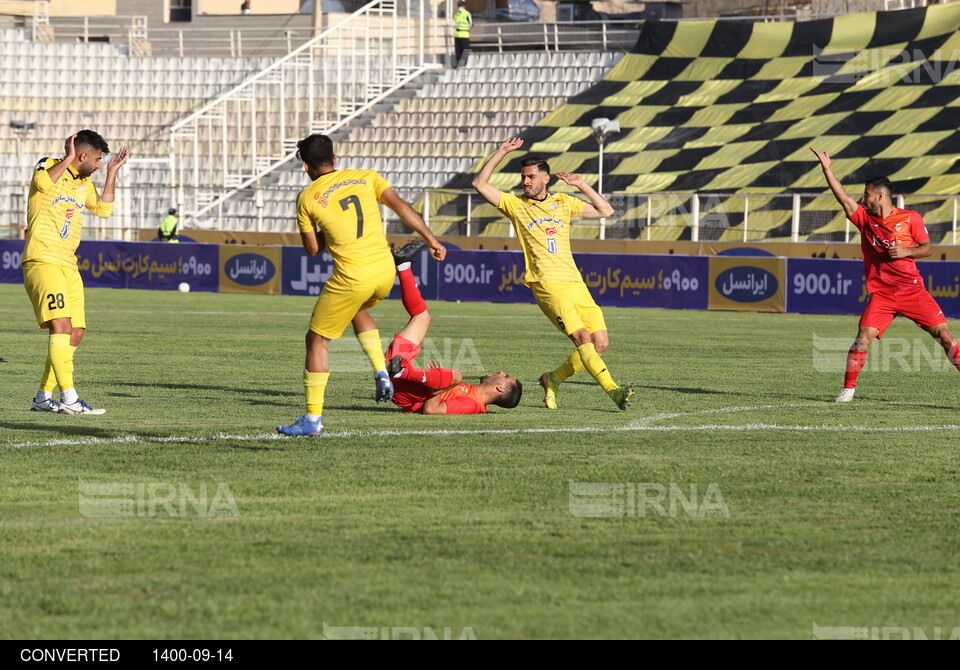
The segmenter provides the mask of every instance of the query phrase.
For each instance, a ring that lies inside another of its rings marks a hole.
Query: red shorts
[[[919,326],[936,326],[947,321],[941,309],[925,287],[920,286],[915,289],[909,289],[892,293],[877,293],[871,294],[869,301],[860,319],[859,326],[877,328],[881,337],[896,315],[900,314],[912,320]]]
[[[402,379],[393,379],[394,391],[392,402],[399,407],[406,413],[416,413],[421,409],[424,401],[433,395],[435,391],[418,382]],[[395,356],[401,355],[404,366],[410,366],[419,354],[422,346],[414,343],[396,334],[384,356],[388,362]]]

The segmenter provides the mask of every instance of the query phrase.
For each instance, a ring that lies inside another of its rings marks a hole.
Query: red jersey
[[[486,413],[486,407],[481,396],[478,388],[470,384],[462,383],[442,393],[438,397],[438,401],[446,403],[446,414],[477,414]]]
[[[913,258],[891,259],[888,252],[893,247],[898,245],[911,248],[927,241],[929,237],[921,216],[916,211],[894,208],[886,218],[873,217],[859,203],[854,214],[848,217],[861,233],[861,246],[864,262],[867,293],[892,292],[924,285]]]
[[[474,414],[487,413],[485,405],[477,387],[470,384],[462,383],[438,395],[439,401],[446,403],[446,414]],[[433,396],[435,391],[420,383],[414,381],[401,379],[394,379],[395,394],[391,401],[398,406],[406,413],[422,413],[423,405],[426,400]]]

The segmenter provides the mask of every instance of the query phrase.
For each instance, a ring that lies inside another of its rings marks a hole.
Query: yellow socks
[[[330,372],[309,372],[304,370],[303,378],[306,400],[306,411],[307,415],[313,415],[317,416],[322,415],[324,402],[325,389],[328,382]]]
[[[576,348],[583,365],[586,369],[597,382],[608,394],[618,387],[607,370],[606,366],[601,357],[597,354],[593,343],[587,343]]]
[[[74,388],[73,377],[73,353],[76,348],[70,346],[71,334],[51,334],[49,337],[48,358],[53,373],[62,393]],[[44,383],[49,383],[45,369]]]
[[[39,389],[45,397],[51,397],[53,391],[57,385],[57,378],[48,352],[43,373]],[[77,347],[69,345],[71,366]],[[71,378],[72,376],[72,366],[71,368]]]
[[[552,372],[553,379],[557,384],[561,383],[570,377],[575,375],[584,370],[584,368],[579,351],[573,351],[568,358],[562,365]]]
[[[355,334],[364,352],[367,356],[371,363],[375,372],[386,370],[386,363],[383,351],[379,330],[375,329]]]

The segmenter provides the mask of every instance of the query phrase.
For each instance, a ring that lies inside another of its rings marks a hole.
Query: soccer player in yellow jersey
[[[471,184],[481,196],[512,221],[522,248],[526,267],[526,284],[530,287],[539,306],[551,323],[572,340],[577,348],[557,370],[541,375],[540,382],[545,391],[544,404],[551,409],[557,409],[556,392],[563,381],[585,368],[621,410],[626,409],[634,392],[632,384],[621,387],[614,381],[601,357],[609,344],[608,333],[601,310],[590,294],[573,259],[569,243],[571,218],[577,216],[590,219],[609,217],[614,213],[611,205],[578,175],[558,172],[557,177],[568,185],[575,186],[589,199],[589,203],[570,195],[547,193],[550,176],[549,164],[542,159],[529,156],[521,160],[522,197],[502,192],[489,183],[490,177],[507,154],[520,148],[524,144],[521,138],[511,138],[503,143],[482,168]]]
[[[63,159],[44,158],[37,164],[29,190],[26,239],[22,260],[25,289],[32,303],[39,327],[49,330],[48,351],[40,387],[31,407],[31,411],[48,411],[69,414],[103,414],[105,410],[92,408],[78,396],[73,379],[74,353],[86,331],[83,286],[75,253],[79,244],[84,212],[88,210],[101,218],[108,218],[113,210],[117,173],[129,156],[125,146],[109,161],[102,195],[98,195],[90,176],[100,168],[102,156],[109,152],[108,144],[97,132],[83,129],[66,140]],[[60,402],[52,399],[54,386],[60,387]]]
[[[382,300],[393,287],[396,275],[395,262],[386,239],[378,202],[391,208],[407,226],[422,236],[429,246],[431,256],[439,262],[445,258],[446,250],[416,213],[377,172],[370,170],[337,170],[333,144],[327,136],[317,134],[298,141],[298,155],[312,183],[298,195],[297,218],[303,246],[310,256],[315,256],[327,247],[336,265],[315,305],[306,337],[306,358],[303,378],[307,411],[290,425],[276,427],[281,434],[295,436],[320,436],[324,431],[322,416],[325,390],[329,376],[328,342],[339,337],[352,321],[355,333],[375,372],[377,403],[391,399],[393,390],[376,324],[367,311]]]

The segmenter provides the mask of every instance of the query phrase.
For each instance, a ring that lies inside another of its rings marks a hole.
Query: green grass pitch
[[[959,626],[952,594],[960,576],[960,465],[957,373],[923,364],[864,371],[854,403],[836,406],[842,363],[833,371],[816,369],[813,338],[854,338],[856,316],[807,316],[605,308],[612,343],[605,360],[616,379],[637,384],[634,408],[620,413],[585,374],[562,386],[557,413],[542,408],[537,376],[563,361],[571,347],[533,305],[431,303],[435,351],[460,358],[468,378],[503,368],[526,383],[520,407],[483,416],[423,417],[373,403],[372,373],[358,364],[351,333],[333,352],[335,371],[327,390],[324,439],[278,439],[273,428],[302,414],[303,338],[313,301],[309,298],[87,289],[89,333],[76,358],[76,381],[82,397],[108,410],[104,416],[66,416],[28,412],[45,356],[46,335],[37,329],[22,286],[0,285],[0,470],[0,631],[7,638],[320,638],[326,627],[379,627],[491,638],[813,638],[815,627],[902,627],[927,632]],[[125,485],[127,505],[112,515],[92,514],[80,485]],[[659,490],[689,492],[692,484],[726,508],[668,507],[662,516],[649,496]],[[605,517],[585,517],[570,487],[585,483],[608,484]],[[406,320],[398,300],[374,308],[385,342]],[[926,344],[928,337],[908,322],[896,320],[887,337]]]

